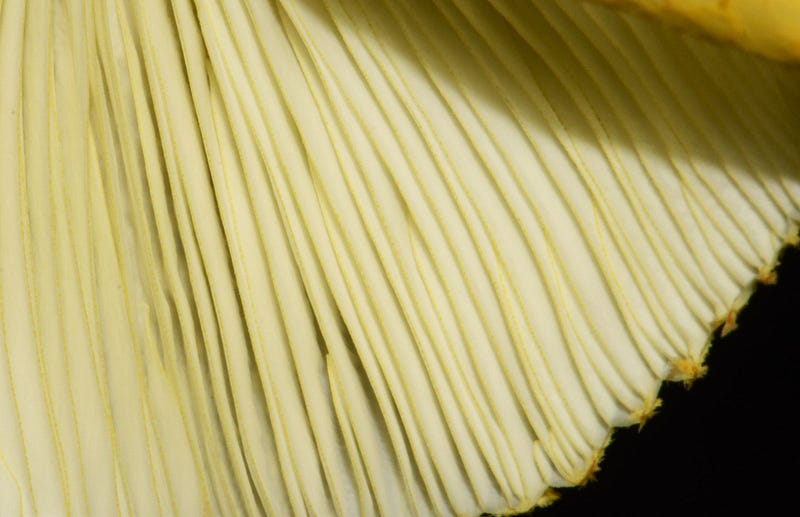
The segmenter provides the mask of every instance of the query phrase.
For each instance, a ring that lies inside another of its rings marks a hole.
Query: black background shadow
[[[713,343],[707,359],[708,373],[687,391],[680,383],[665,383],[660,393],[664,403],[658,414],[638,433],[635,428],[617,429],[594,481],[584,487],[561,490],[562,498],[550,507],[537,509],[527,514],[542,517],[573,516],[651,516],[790,515],[796,510],[800,464],[799,432],[796,415],[800,390],[800,310],[800,248],[791,248],[784,251],[776,285],[759,287],[740,315],[738,329]]]

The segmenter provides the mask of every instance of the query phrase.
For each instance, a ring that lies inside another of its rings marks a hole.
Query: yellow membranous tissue
[[[780,248],[796,242],[800,209],[800,87],[798,2],[637,2],[655,17],[573,0],[0,0],[0,516],[470,516],[519,513],[554,500],[554,490],[591,479],[614,427],[643,424],[656,410],[662,380],[690,382],[705,372],[704,357],[714,329],[730,332],[755,283],[771,281]],[[685,22],[754,52],[672,28],[663,18]]]

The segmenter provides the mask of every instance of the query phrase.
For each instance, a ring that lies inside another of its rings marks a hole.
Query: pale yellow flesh
[[[698,33],[707,35],[724,42],[738,45],[745,49],[773,59],[790,62],[800,62],[800,1],[796,0],[590,0],[600,3],[644,12],[667,23],[679,27],[692,29]]]
[[[551,487],[577,484],[590,475],[613,426],[639,424],[651,414],[662,379],[697,375],[713,328],[734,318],[757,278],[768,279],[778,250],[796,234],[800,203],[800,71],[687,37],[651,22],[580,2],[497,0],[63,0],[55,2],[0,0],[0,515],[472,515],[527,510]]]

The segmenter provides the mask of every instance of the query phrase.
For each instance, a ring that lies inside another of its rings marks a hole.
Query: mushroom
[[[658,391],[664,379],[689,383],[705,373],[704,359],[714,329],[730,332],[756,283],[771,282],[779,250],[798,241],[800,164],[797,67],[683,34],[650,20],[571,0],[62,0],[55,2],[0,0],[0,515],[467,515],[516,513],[553,500],[553,489],[591,480],[614,427],[643,424],[659,407]],[[736,40],[767,55],[796,59],[796,41],[759,40],[748,31]],[[790,39],[800,32],[794,2],[776,2],[771,22],[786,24]]]

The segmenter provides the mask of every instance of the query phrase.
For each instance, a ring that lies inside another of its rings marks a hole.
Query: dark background
[[[663,404],[658,414],[638,433],[635,427],[617,430],[601,464],[596,480],[584,487],[558,490],[563,498],[549,507],[537,509],[527,515],[545,517],[589,515],[632,516],[800,515],[800,404],[798,398],[800,377],[800,250],[793,248],[784,251],[776,285],[760,286],[740,315],[738,329],[723,338],[716,337],[707,358],[708,373],[688,390],[678,383],[665,383],[660,393]]]

